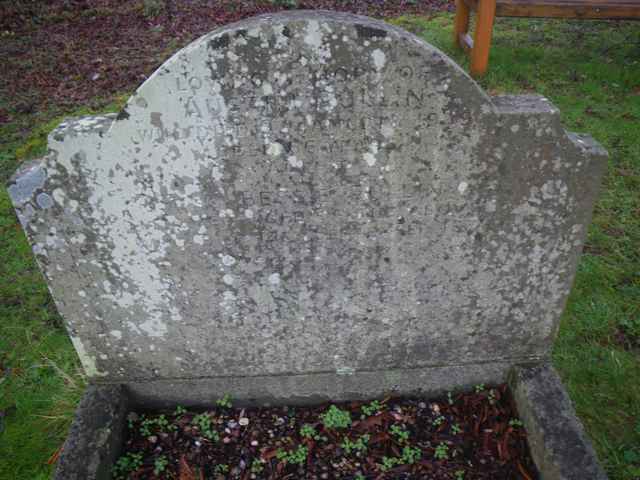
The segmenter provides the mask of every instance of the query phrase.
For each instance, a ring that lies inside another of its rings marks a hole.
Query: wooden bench
[[[456,13],[454,29],[455,41],[459,47],[468,49],[471,59],[471,73],[475,76],[482,76],[487,70],[493,25],[495,16],[516,17],[601,19],[640,19],[640,0],[456,0]],[[476,23],[474,39],[468,33],[471,10],[476,12]]]

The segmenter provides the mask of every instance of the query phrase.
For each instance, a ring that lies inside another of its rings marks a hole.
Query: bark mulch
[[[0,125],[11,122],[17,115],[27,115],[53,108],[68,110],[87,104],[99,109],[101,98],[106,105],[111,95],[132,90],[181,47],[221,25],[259,14],[289,9],[327,9],[387,18],[405,14],[423,14],[452,9],[452,1],[442,0],[186,0],[0,0],[0,57],[4,63],[0,75]]]
[[[396,479],[468,480],[473,479],[518,479],[531,480],[537,478],[534,465],[529,455],[525,433],[506,385],[491,388],[477,386],[473,392],[459,393],[432,400],[416,398],[390,397],[378,401],[329,404],[312,407],[233,408],[228,398],[220,399],[213,409],[198,412],[188,411],[180,407],[173,411],[130,414],[128,433],[123,454],[114,468],[114,479],[175,479],[184,480],[217,479],[347,479],[351,480]]]

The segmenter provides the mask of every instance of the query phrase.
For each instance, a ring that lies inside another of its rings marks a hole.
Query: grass
[[[533,92],[547,96],[560,108],[565,126],[572,130],[590,133],[610,151],[609,167],[571,294],[552,356],[611,480],[640,479],[640,137],[640,36],[638,23],[499,19],[496,25],[489,74],[479,82],[491,94]],[[47,479],[52,467],[46,461],[59,449],[83,385],[77,361],[25,239],[18,226],[5,190],[0,189],[0,365],[0,410],[5,431],[0,434],[0,479]],[[46,133],[58,122],[61,112],[51,111],[28,115],[14,114],[14,122],[0,127],[0,180],[5,181],[21,160],[44,152]],[[467,59],[452,47],[452,17],[445,14],[429,18],[403,17],[392,22],[417,33],[467,67]],[[116,109],[123,97],[97,100],[94,106],[103,111]]]
[[[17,221],[6,190],[0,187],[0,446],[0,479],[49,479],[52,468],[49,461],[63,443],[75,408],[84,388],[84,381],[77,358],[23,233]],[[0,150],[0,183],[4,184],[21,160],[43,154],[46,149],[46,134],[63,120],[60,112],[51,111],[38,114],[27,140],[22,142],[19,133],[29,125],[29,117],[20,117],[16,122],[0,127],[0,137],[5,141]],[[116,111],[122,100],[120,96],[108,101],[100,102],[100,111]],[[83,115],[93,113],[95,109],[84,107],[68,114]]]
[[[4,430],[0,435],[0,479],[48,478],[47,458],[58,448],[67,428],[73,407],[80,395],[82,384],[75,373],[77,369],[76,358],[66,334],[60,326],[60,319],[55,311],[46,286],[31,257],[31,252],[21,231],[17,226],[6,193],[1,190],[0,198],[0,274],[2,281],[0,285],[0,365],[5,372],[0,378],[0,411],[4,412]]]

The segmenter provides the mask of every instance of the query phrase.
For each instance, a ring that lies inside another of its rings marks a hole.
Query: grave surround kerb
[[[51,133],[47,157],[23,166],[9,183],[9,193],[87,374],[94,384],[120,384],[131,402],[148,405],[207,405],[224,391],[246,402],[302,403],[372,397],[388,391],[435,393],[476,384],[504,382],[514,365],[546,363],[573,278],[607,155],[592,138],[564,132],[557,109],[542,96],[489,96],[446,55],[407,32],[376,20],[346,14],[298,11],[252,18],[211,32],[175,54],[140,87],[120,114],[68,120]]]

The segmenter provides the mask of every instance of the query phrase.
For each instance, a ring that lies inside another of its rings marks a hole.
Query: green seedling
[[[392,425],[390,429],[391,434],[397,438],[399,442],[404,443],[408,442],[409,438],[409,431],[405,430],[404,428],[400,427],[397,425]]]
[[[229,466],[226,464],[219,464],[214,467],[214,473],[221,474],[227,473],[229,470]]]
[[[511,419],[509,422],[509,426],[510,426],[514,428],[523,427],[524,424],[523,423],[520,419]]]
[[[382,465],[380,467],[381,471],[385,472],[392,468],[399,465],[406,464],[413,464],[417,462],[420,458],[422,454],[421,450],[416,447],[405,446],[402,451],[402,456],[398,458],[399,457],[388,457],[384,456]]]
[[[154,474],[157,475],[165,471],[167,466],[169,462],[166,456],[162,455],[155,459],[154,464]]]
[[[402,463],[407,464],[413,464],[417,462],[420,458],[422,454],[421,450],[417,447],[413,447],[405,446],[402,452]]]
[[[370,438],[370,435],[367,434],[363,435],[354,442],[351,441],[347,436],[342,443],[341,446],[345,451],[348,456],[352,451],[356,451],[358,454],[362,454],[366,452],[368,447],[368,442]]]
[[[176,417],[180,417],[185,414],[187,410],[183,407],[179,405],[175,408],[174,415]]]
[[[147,419],[143,416],[141,416],[141,420],[139,428],[139,431],[142,436],[147,437],[151,435],[151,431],[155,423],[152,419]]]
[[[482,393],[483,392],[485,388],[484,384],[479,384],[475,386],[475,390],[476,394]]]
[[[143,455],[140,453],[129,453],[119,458],[112,469],[112,473],[115,480],[123,480],[128,478],[130,474],[138,470],[143,465]]]
[[[400,460],[398,458],[392,457],[388,457],[384,456],[382,459],[382,464],[380,467],[381,471],[385,472],[391,469],[400,464]]]
[[[451,430],[454,435],[457,435],[461,433],[462,431],[461,427],[457,424],[453,424],[455,425],[452,425]]]
[[[259,474],[264,470],[264,466],[262,460],[260,459],[254,459],[251,465],[251,472],[255,474]]]
[[[308,453],[308,447],[300,445],[296,450],[287,451],[280,449],[276,452],[276,457],[281,461],[288,464],[295,464],[302,465],[306,461]]]
[[[219,399],[215,402],[218,407],[225,408],[231,408],[232,406],[231,397],[228,393],[223,395],[223,397]]]
[[[376,414],[382,409],[382,405],[376,400],[371,401],[368,405],[362,405],[361,409],[365,418]]]
[[[139,429],[141,436],[147,437],[151,435],[156,428],[160,431],[168,430],[169,422],[164,414],[152,419],[146,418],[142,415]]]
[[[444,416],[440,415],[433,420],[432,419],[432,424],[435,426],[440,426],[446,420]]]
[[[299,433],[303,437],[307,438],[311,438],[317,441],[321,439],[320,435],[318,434],[316,430],[312,425],[308,424],[304,424],[300,429]]]
[[[320,415],[322,419],[324,427],[328,429],[342,429],[346,428],[350,426],[352,422],[351,417],[349,412],[340,409],[332,404],[326,413]]]
[[[213,423],[210,417],[205,413],[194,416],[192,421],[193,425],[197,427],[201,435],[206,438],[213,441],[219,441],[219,436],[218,432],[214,428]]]
[[[440,443],[436,448],[435,450],[434,457],[439,460],[444,460],[449,458],[449,449],[448,445],[444,443]]]
[[[465,471],[463,470],[457,470],[454,472],[455,480],[463,480],[465,476]]]

